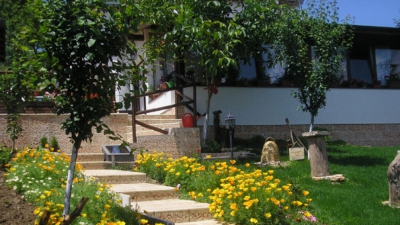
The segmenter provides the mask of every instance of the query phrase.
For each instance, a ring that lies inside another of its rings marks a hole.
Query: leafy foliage
[[[70,117],[63,124],[63,129],[72,136],[73,141],[91,140],[93,126],[99,132],[105,129],[105,134],[113,134],[101,120],[101,118],[110,114],[114,108],[115,85],[124,84],[126,76],[121,74],[130,69],[133,65],[122,60],[135,54],[135,47],[127,38],[129,27],[125,22],[127,15],[122,9],[107,7],[103,1],[93,1],[89,2],[81,0],[69,2],[54,0],[43,3],[42,16],[40,34],[45,37],[43,45],[47,52],[42,55],[52,62],[50,68],[56,75],[57,80],[62,90],[62,94],[58,99],[59,106],[58,113],[70,112]]]
[[[278,28],[275,43],[280,51],[279,58],[286,66],[286,72],[292,75],[298,88],[294,95],[303,105],[302,110],[311,114],[311,120],[310,131],[312,131],[314,117],[317,116],[319,109],[326,105],[326,93],[329,89],[330,84],[334,82],[338,79],[337,75],[342,64],[342,60],[347,49],[351,46],[352,34],[346,25],[346,20],[344,24],[339,24],[336,1],[331,2],[327,0],[314,0],[309,2],[307,11],[291,10],[286,11],[289,16],[283,18],[282,22]],[[287,26],[291,29],[282,29]]]

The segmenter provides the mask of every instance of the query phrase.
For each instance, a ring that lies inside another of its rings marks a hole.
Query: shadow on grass
[[[361,156],[348,156],[344,157],[336,156],[328,156],[328,159],[329,163],[338,164],[336,165],[341,165],[366,166],[366,167],[370,166],[385,165],[389,165],[389,163],[386,158],[379,157]]]
[[[336,153],[344,153],[348,152],[348,151],[341,149],[339,148],[341,147],[335,146],[327,146],[327,152]]]

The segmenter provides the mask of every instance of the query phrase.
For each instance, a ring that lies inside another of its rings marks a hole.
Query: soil
[[[33,212],[36,207],[32,204],[27,202],[23,199],[21,195],[16,193],[13,189],[9,189],[6,185],[4,175],[3,177],[4,171],[0,170],[0,224],[11,225],[17,225],[34,224],[36,217]]]

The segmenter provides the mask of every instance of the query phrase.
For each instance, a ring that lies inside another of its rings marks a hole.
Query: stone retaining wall
[[[315,125],[319,127],[326,128],[330,133],[333,140],[340,139],[345,140],[348,144],[367,146],[400,146],[400,124],[361,124],[357,125]],[[43,114],[21,114],[23,133],[16,142],[17,148],[22,148],[28,146],[38,147],[41,136],[47,136],[49,140],[52,136],[56,137],[63,152],[70,153],[72,145],[68,137],[61,128],[61,123],[66,119],[68,115]],[[175,156],[180,155],[191,155],[196,153],[196,149],[200,146],[199,142],[201,128],[181,128],[179,129],[173,129],[171,135],[156,135],[160,137],[138,137],[138,143],[132,144],[132,147],[139,148],[144,145],[150,151],[154,150],[166,152]],[[238,126],[235,130],[235,137],[246,138],[250,138],[256,135],[262,135],[265,137],[272,137],[275,139],[288,139],[289,135],[289,128],[285,125],[265,125],[263,126]],[[114,131],[119,134],[126,140],[127,138],[127,133],[131,132],[129,114],[115,113],[108,117],[104,118],[104,122]],[[120,144],[101,134],[94,133],[91,143],[83,143],[80,153],[101,153],[101,148],[103,145]],[[0,144],[8,146],[11,146],[11,141],[5,132],[6,128],[6,114],[0,114]],[[302,133],[308,131],[308,125],[292,125],[292,129],[297,136],[301,136]],[[209,137],[213,137],[213,125],[208,128],[209,133]],[[181,129],[191,129],[190,132],[185,131]]]
[[[29,146],[36,147],[40,145],[40,137],[46,136],[49,140],[54,136],[58,140],[61,152],[70,153],[72,149],[72,144],[69,138],[61,128],[61,124],[69,115],[43,114],[21,114],[23,131],[20,137],[16,141],[16,148],[22,148]],[[98,134],[94,129],[94,134],[92,138],[92,142],[90,143],[83,142],[79,153],[101,153],[102,145],[113,144],[118,144],[118,142],[112,140],[102,134]],[[112,130],[126,139],[128,126],[130,125],[127,114],[117,114],[117,113],[103,119],[103,120]],[[8,146],[11,146],[11,141],[5,131],[7,126],[5,114],[0,114],[0,144]]]
[[[400,124],[357,124],[347,125],[343,124],[323,125],[318,124],[314,126],[323,128],[328,130],[333,140],[341,139],[352,145],[369,146],[400,146]],[[246,138],[244,139],[250,138],[256,135],[261,135],[265,137],[272,137],[275,139],[282,139],[287,140],[290,136],[289,128],[285,125],[263,125],[261,126],[237,126],[235,130],[235,137]],[[291,125],[294,134],[300,137],[302,133],[309,131],[309,125]],[[213,130],[214,132],[213,125],[208,128],[209,133],[209,137],[214,137]]]
[[[130,146],[133,149],[141,150],[146,149],[150,152],[163,152],[169,155],[174,158],[184,156],[188,156],[190,157],[199,154],[201,149],[200,140],[200,128],[169,128],[169,135],[167,135],[137,136],[137,143],[131,143]]]

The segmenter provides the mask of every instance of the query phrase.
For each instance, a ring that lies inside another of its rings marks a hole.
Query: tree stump
[[[400,207],[400,149],[397,153],[397,155],[393,161],[391,163],[388,168],[387,174],[388,178],[389,190],[389,206]]]
[[[311,174],[313,178],[316,177],[323,177],[331,175],[329,173],[328,160],[326,148],[325,141],[324,137],[329,135],[329,132],[325,131],[315,131],[311,132],[306,132],[301,135],[306,138],[308,143],[309,158],[311,167]]]

